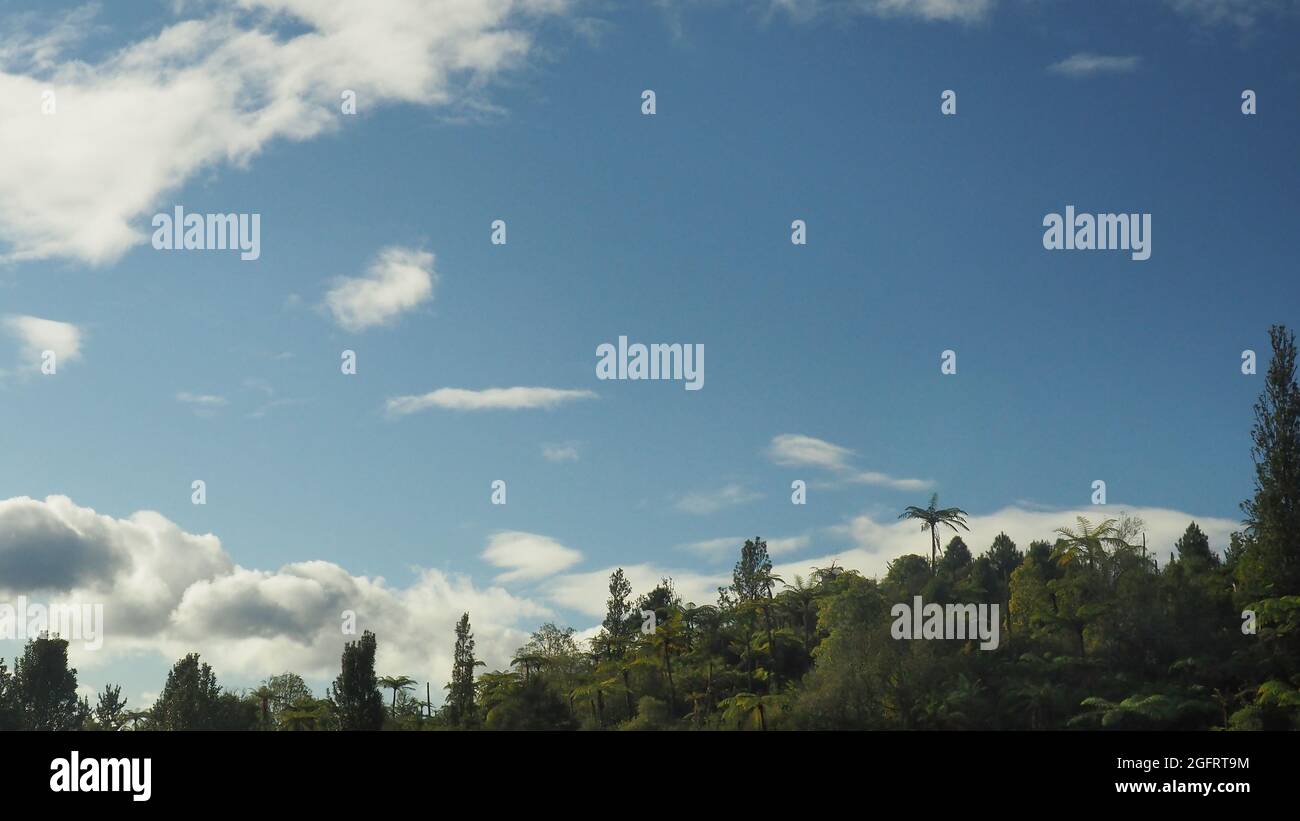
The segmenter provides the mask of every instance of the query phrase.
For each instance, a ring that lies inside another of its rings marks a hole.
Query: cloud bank
[[[22,595],[51,604],[104,604],[104,648],[88,653],[72,642],[73,664],[88,672],[114,658],[148,655],[168,664],[188,652],[200,652],[222,676],[252,681],[290,669],[316,681],[334,678],[343,644],[342,612],[355,610],[358,630],[371,629],[380,636],[378,668],[442,683],[450,674],[453,625],[462,613],[470,612],[479,654],[491,669],[507,667],[512,653],[543,620],[562,620],[557,607],[598,623],[603,616],[609,576],[618,565],[570,572],[583,555],[545,535],[512,530],[491,535],[481,558],[504,571],[486,588],[465,576],[420,568],[411,584],[398,588],[381,579],[354,575],[331,561],[304,561],[267,571],[235,564],[215,534],[189,534],[157,512],[141,511],[121,520],[78,505],[63,495],[42,500],[20,497],[0,501],[0,602]],[[788,581],[832,563],[878,577],[898,555],[927,552],[929,540],[912,522],[881,520],[862,514],[813,536],[770,540],[774,557],[804,555],[779,561],[774,570]],[[1005,531],[1022,549],[1082,514],[1095,519],[1120,513],[1115,505],[1053,511],[1008,507],[969,519],[972,532],[961,535],[976,556],[1000,533]],[[1148,546],[1163,563],[1193,517],[1221,553],[1238,522],[1159,508],[1132,507],[1127,510],[1145,520]],[[642,561],[621,563],[638,596],[669,576],[685,602],[712,603],[731,575]],[[738,550],[743,538],[704,541],[693,546],[722,556]],[[813,542],[840,543],[840,549],[814,548]],[[529,585],[528,596],[507,588],[516,584]]]

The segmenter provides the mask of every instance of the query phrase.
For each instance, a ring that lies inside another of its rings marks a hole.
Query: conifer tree
[[[475,667],[483,664],[474,658],[475,644],[468,613],[464,613],[457,623],[451,682],[447,686],[449,693],[447,701],[447,713],[450,723],[454,726],[469,727],[476,723],[475,686]]]
[[[375,659],[377,644],[375,634],[367,630],[359,641],[347,643],[342,654],[340,675],[336,679],[330,695],[337,709],[341,728],[345,730],[377,730],[382,727],[384,714],[383,697],[379,690],[375,670]]]

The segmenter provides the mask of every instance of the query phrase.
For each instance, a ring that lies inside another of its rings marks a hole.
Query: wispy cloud
[[[1198,23],[1207,26],[1226,25],[1234,26],[1242,30],[1253,28],[1261,17],[1300,13],[1300,3],[1295,0],[1273,0],[1267,3],[1260,0],[1166,0],[1167,4],[1176,11],[1190,17]]]
[[[550,576],[571,566],[581,560],[582,555],[579,551],[569,548],[546,536],[521,531],[507,531],[492,535],[486,548],[481,555],[482,559],[499,568],[504,568],[508,571],[495,577],[496,582],[530,581]]]
[[[897,490],[915,491],[933,488],[933,480],[894,477],[878,471],[862,471],[852,465],[851,460],[856,454],[851,450],[817,438],[800,434],[782,434],[773,438],[767,450],[769,458],[778,465],[785,467],[809,467],[828,471],[836,475],[840,481],[884,487]]]
[[[542,449],[543,457],[548,461],[560,463],[577,461],[580,457],[577,443],[570,442],[561,444],[543,444]]]
[[[841,15],[861,14],[883,18],[904,17],[932,21],[972,23],[981,21],[987,18],[995,6],[995,0],[768,0],[771,9],[785,12],[795,19],[808,19],[826,13]]]
[[[368,268],[365,276],[340,279],[326,295],[325,304],[335,320],[345,330],[356,332],[389,323],[402,313],[410,310],[431,299],[437,279],[433,253],[394,246],[382,250]]]
[[[224,397],[219,395],[207,394],[197,394],[183,391],[176,394],[176,400],[182,403],[187,404],[205,407],[218,407],[228,405],[228,400]]]
[[[695,492],[682,495],[675,501],[675,506],[679,511],[695,514],[710,514],[726,508],[744,504],[762,498],[762,494],[750,490],[738,484],[729,484],[717,490]]]
[[[863,484],[904,491],[920,491],[932,489],[935,485],[934,480],[909,478],[896,478],[883,473],[873,471],[851,472],[845,477],[846,481],[856,484]]]
[[[57,366],[77,359],[81,356],[82,333],[79,327],[74,324],[27,315],[6,315],[3,321],[4,326],[11,336],[19,341],[21,348],[22,371],[40,369],[42,356],[45,351],[51,351],[55,354]]]
[[[569,402],[585,399],[595,398],[596,394],[588,390],[573,390],[542,387],[513,387],[476,390],[453,388],[441,388],[425,394],[394,397],[387,400],[386,409],[390,415],[406,415],[433,408],[462,411],[540,409],[550,409]]]
[[[272,411],[279,408],[288,407],[304,404],[309,400],[299,398],[285,397],[267,401],[257,407],[252,411],[247,414],[248,418],[259,419],[266,417]]]
[[[848,459],[854,455],[851,450],[814,437],[798,434],[782,434],[774,437],[768,448],[768,454],[775,463],[782,466],[811,466],[831,470],[846,470]]]
[[[746,542],[746,537],[724,537],[683,544],[681,548],[688,551],[712,558],[738,555],[741,547]],[[809,546],[811,540],[808,535],[794,537],[765,539],[769,554],[775,556],[798,552]]]
[[[1077,53],[1049,66],[1048,71],[1073,77],[1083,77],[1107,74],[1125,74],[1134,72],[1139,66],[1140,58],[1136,56],[1123,56],[1103,55],[1086,53]]]

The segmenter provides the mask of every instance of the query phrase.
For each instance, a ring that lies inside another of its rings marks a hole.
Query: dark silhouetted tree
[[[98,694],[94,715],[96,722],[102,730],[117,731],[126,723],[126,711],[127,699],[121,697],[121,686],[105,685],[104,690]]]
[[[23,656],[16,664],[14,676],[17,694],[24,716],[24,726],[34,730],[79,730],[90,709],[77,698],[77,670],[68,668],[67,655],[68,643],[65,639],[43,635],[27,643]]]
[[[151,727],[160,730],[210,730],[218,728],[219,701],[222,691],[209,664],[201,663],[199,654],[191,653],[175,663],[169,672],[162,692],[151,711]]]
[[[373,632],[365,631],[359,641],[347,643],[342,654],[340,675],[336,678],[331,694],[331,698],[336,707],[341,728],[345,730],[379,730],[383,723],[382,695],[379,691],[374,667],[377,642]]]

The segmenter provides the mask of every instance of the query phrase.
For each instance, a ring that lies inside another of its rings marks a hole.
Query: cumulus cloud
[[[1140,58],[1136,56],[1112,56],[1087,53],[1077,53],[1047,67],[1049,71],[1073,77],[1084,77],[1105,74],[1125,74],[1134,72],[1139,66]]]
[[[163,628],[184,591],[197,580],[228,572],[234,567],[214,536],[188,534],[155,512],[141,511],[126,519],[116,519],[77,505],[65,496],[51,496],[43,501],[22,497],[0,501],[0,590],[8,594],[39,592],[75,598],[81,602],[112,601],[111,630],[128,635],[147,635]]]
[[[104,648],[91,653],[74,640],[69,647],[77,667],[92,668],[120,657],[154,653],[167,664],[187,652],[200,652],[221,675],[257,679],[289,668],[309,678],[333,678],[345,640],[341,627],[343,610],[355,611],[358,631],[370,628],[380,636],[378,664],[381,671],[395,671],[445,682],[451,668],[451,646],[447,638],[462,612],[471,612],[480,656],[493,667],[504,667],[538,622],[556,617],[550,608],[497,587],[479,588],[468,578],[426,569],[408,587],[393,587],[380,578],[355,576],[336,564],[322,561],[295,563],[276,570],[249,569],[233,563],[216,536],[189,534],[157,512],[140,511],[123,520],[104,515],[60,495],[38,500],[22,497],[0,501],[0,593],[5,601],[24,594],[50,604],[103,604]]]
[[[767,450],[768,456],[775,464],[785,467],[809,467],[833,472],[840,481],[911,491],[933,488],[934,481],[914,478],[897,478],[878,471],[862,471],[853,467],[850,461],[856,454],[847,448],[813,437],[800,434],[782,434],[774,437]]]
[[[198,172],[247,163],[274,140],[305,140],[338,126],[341,91],[354,90],[361,112],[394,102],[446,108],[477,107],[485,81],[524,63],[535,47],[535,30],[542,19],[567,12],[568,0],[443,0],[433,7],[422,0],[389,0],[373,3],[322,3],[311,0],[216,0],[200,7],[203,15],[177,20],[93,63],[64,54],[94,22],[82,12],[56,19],[44,33],[10,33],[0,54],[0,197],[0,245],[9,259],[73,258],[94,264],[110,263],[143,238],[141,219]],[[54,114],[41,111],[46,91],[53,93]]]
[[[481,555],[484,560],[499,568],[504,568],[508,570],[494,578],[499,584],[515,581],[530,581],[550,576],[575,564],[582,558],[582,554],[548,537],[537,534],[515,531],[507,531],[492,535],[487,547]]]
[[[432,298],[437,279],[433,253],[394,246],[382,250],[369,267],[365,276],[340,279],[326,295],[325,303],[336,322],[346,330],[354,332],[389,323],[399,315],[416,307]]]
[[[426,568],[409,587],[395,588],[378,579],[352,575],[334,563],[314,561],[288,565],[273,572],[236,568],[232,572],[198,582],[186,590],[171,619],[164,641],[153,643],[172,656],[198,649],[217,669],[255,678],[288,668],[315,679],[335,676],[344,641],[354,637],[341,635],[341,615],[345,609],[356,612],[358,632],[369,628],[380,637],[377,668],[444,682],[450,677],[451,647],[447,639],[461,613],[471,612],[479,656],[492,667],[507,667],[512,652],[523,643],[537,622],[555,616],[548,608],[495,587],[478,589],[470,579]]]
[[[762,494],[750,490],[738,484],[729,484],[717,490],[699,491],[682,495],[675,501],[675,507],[681,511],[694,514],[710,514],[726,508],[744,504],[762,498]]]
[[[592,391],[561,389],[542,387],[513,387],[476,390],[453,388],[441,388],[425,394],[394,397],[387,400],[386,409],[390,415],[406,415],[433,408],[463,411],[494,410],[549,409],[568,402],[596,397]]]
[[[21,358],[26,367],[33,369],[40,367],[44,351],[53,351],[59,365],[80,358],[82,338],[82,331],[74,324],[26,315],[9,315],[4,318],[4,327],[21,344]]]

